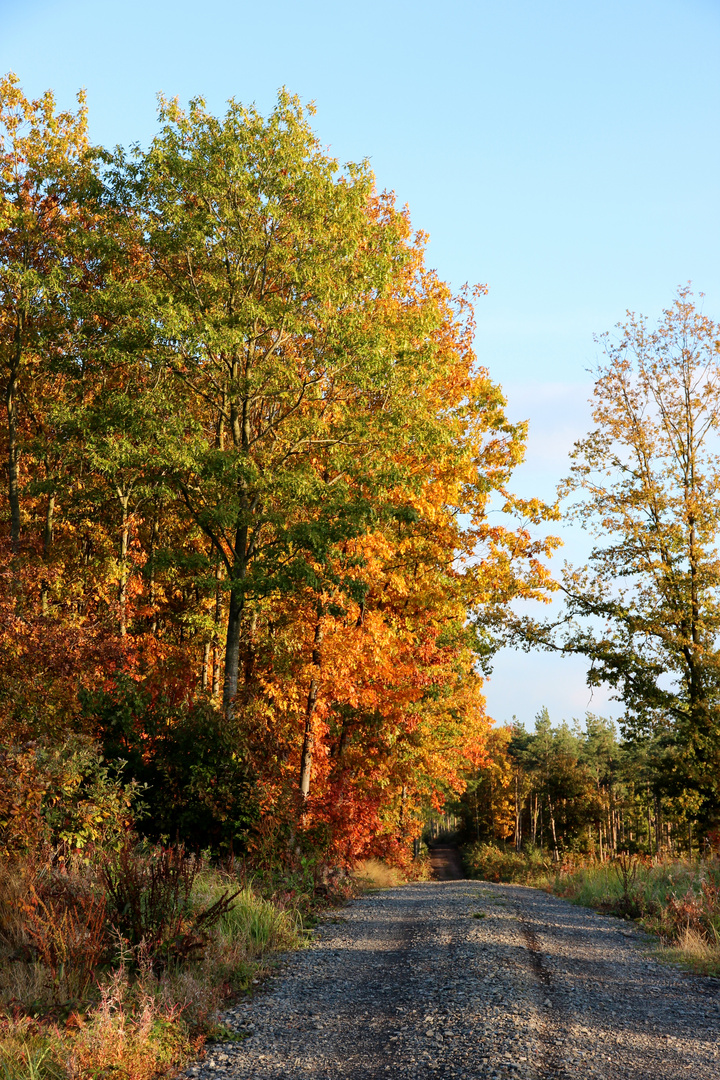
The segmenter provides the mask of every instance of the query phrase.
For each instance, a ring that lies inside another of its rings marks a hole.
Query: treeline
[[[667,780],[668,747],[659,739],[642,742],[621,738],[614,722],[588,713],[583,723],[553,725],[546,708],[537,715],[532,732],[518,724],[493,729],[487,743],[488,760],[475,774],[457,805],[468,842],[499,844],[519,852],[526,850],[543,852],[557,861],[568,855],[584,855],[604,860],[625,852],[650,855],[705,854],[709,836],[698,820],[703,797]]]
[[[473,309],[424,265],[425,240],[388,193],[379,193],[366,163],[341,167],[322,149],[298,100],[282,93],[269,117],[231,101],[225,117],[213,117],[198,98],[184,112],[174,100],[161,102],[159,132],[147,150],[109,151],[89,144],[86,111],[58,112],[51,92],[32,102],[12,75],[0,81],[0,351],[5,409],[1,437],[7,470],[0,508],[0,725],[4,744],[0,847],[10,851],[44,840],[80,845],[111,839],[133,822],[149,836],[222,851],[312,845],[345,860],[370,850],[401,857],[418,833],[426,809],[462,789],[465,774],[481,760],[488,731],[478,667],[494,648],[493,629],[510,599],[541,596],[549,581],[542,559],[555,545],[531,528],[552,515],[540,502],[514,499],[505,486],[524,453],[525,426],[508,423],[502,393],[472,352]]]

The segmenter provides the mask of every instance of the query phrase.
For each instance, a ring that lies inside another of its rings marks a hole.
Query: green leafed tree
[[[142,240],[153,268],[147,318],[154,335],[154,355],[180,388],[185,430],[167,461],[178,493],[221,564],[228,601],[223,700],[227,712],[238,690],[244,628],[252,624],[252,598],[301,582],[321,592],[338,544],[367,530],[371,518],[403,505],[402,491],[423,483],[418,461],[465,452],[456,420],[445,413],[432,387],[440,381],[448,356],[435,332],[448,321],[448,293],[422,265],[423,237],[413,237],[406,214],[397,210],[391,197],[378,195],[366,164],[342,168],[322,150],[298,101],[283,92],[269,118],[232,101],[224,118],[211,117],[199,99],[185,113],[174,101],[161,104],[162,129],[145,156],[117,163],[117,202],[134,205]]]
[[[578,497],[572,512],[597,539],[586,568],[566,571],[564,584],[570,628],[559,648],[585,653],[591,660],[590,682],[608,682],[627,705],[626,724],[635,734],[658,732],[672,745],[673,785],[703,792],[706,818],[716,813],[720,764],[720,561],[717,548],[720,525],[720,327],[700,311],[688,289],[682,289],[655,329],[633,314],[615,337],[603,336],[606,360],[598,366],[592,401],[595,430],[576,444],[564,493]]]

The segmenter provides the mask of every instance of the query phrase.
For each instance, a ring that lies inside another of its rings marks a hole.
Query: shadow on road
[[[435,880],[445,881],[450,880],[462,880],[464,876],[459,852],[456,846],[450,845],[437,845],[430,848],[430,856],[432,873]]]

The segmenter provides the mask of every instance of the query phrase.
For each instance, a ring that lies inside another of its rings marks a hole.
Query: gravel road
[[[410,885],[364,896],[321,924],[308,948],[286,958],[277,976],[252,1000],[233,1009],[225,1020],[247,1036],[241,1043],[213,1047],[206,1060],[187,1071],[193,1077],[320,1080],[441,1077],[474,1078],[592,1078],[650,1080],[720,1080],[720,981],[685,975],[648,957],[649,941],[632,926],[530,888],[471,881],[446,880]]]

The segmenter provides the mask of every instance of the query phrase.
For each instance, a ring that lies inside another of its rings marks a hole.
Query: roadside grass
[[[4,1080],[64,1080],[67,1074],[57,1053],[60,1040],[56,1032],[49,1029],[42,1030],[28,1018],[13,1021],[3,1020],[0,1024],[0,1077]]]
[[[174,1074],[202,1053],[206,1043],[231,1036],[218,1021],[225,1004],[251,991],[273,969],[280,953],[303,947],[320,911],[339,904],[366,888],[387,888],[427,873],[427,858],[414,861],[406,872],[371,859],[352,875],[307,856],[289,868],[262,862],[221,867],[176,848],[160,848],[128,840],[121,849],[74,852],[48,848],[0,862],[0,1080],[154,1080]]]
[[[520,883],[544,889],[575,903],[636,922],[658,938],[657,956],[700,974],[720,975],[720,858],[713,856],[706,859],[650,858],[625,854],[609,862],[567,861],[558,868],[537,853],[519,854],[484,844],[471,846],[464,853],[466,870],[471,877],[500,882]]]
[[[105,1080],[114,1075],[126,1080],[152,1080],[173,1073],[201,1053],[205,1043],[223,1035],[217,1019],[224,1003],[246,992],[272,968],[278,953],[300,947],[306,941],[301,913],[290,903],[261,895],[254,886],[199,860],[152,892],[147,873],[135,898],[142,917],[152,923],[151,898],[167,905],[165,937],[155,941],[153,953],[144,939],[134,943],[119,933],[104,889],[102,870],[83,860],[57,871],[49,854],[47,859],[18,860],[0,870],[0,1080]],[[88,941],[90,934],[98,961],[89,980],[84,969],[77,978],[72,966],[82,965],[80,943]],[[219,905],[220,915],[214,920],[203,915],[234,892],[232,903]],[[147,871],[148,852],[138,856]]]
[[[377,859],[371,858],[358,863],[350,876],[361,891],[368,891],[392,888],[404,884],[407,879],[397,867],[389,866]]]

